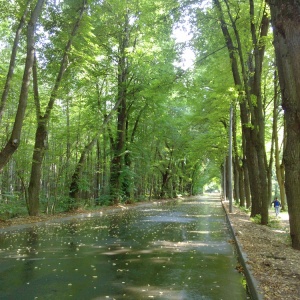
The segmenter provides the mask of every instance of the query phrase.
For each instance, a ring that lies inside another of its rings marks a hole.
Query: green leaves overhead
[[[210,178],[215,177],[227,151],[229,109],[230,103],[239,103],[244,95],[243,84],[235,85],[231,72],[230,61],[218,19],[218,13],[209,1],[157,0],[93,0],[85,2],[81,0],[54,1],[47,1],[37,24],[34,38],[37,64],[37,83],[41,112],[45,111],[59,71],[63,57],[65,58],[64,72],[59,87],[55,92],[55,100],[47,134],[47,154],[41,177],[43,195],[56,198],[55,187],[64,198],[68,193],[69,184],[82,154],[85,160],[79,162],[83,169],[78,176],[85,185],[79,197],[99,199],[109,194],[113,156],[118,157],[123,165],[117,174],[129,180],[123,184],[130,190],[132,199],[152,195],[159,196],[164,188],[167,195],[173,196],[178,193],[193,192],[191,186],[201,185]],[[5,1],[0,9],[2,19],[0,29],[0,81],[2,88],[5,83],[13,36],[20,18],[26,9],[30,12],[37,1],[14,1],[10,6]],[[252,54],[253,43],[249,32],[249,25],[259,22],[262,12],[257,4],[251,20],[247,1],[221,1],[227,23],[234,21],[239,30],[245,62],[248,55]],[[12,129],[22,78],[26,48],[25,29],[18,45],[15,73],[13,77],[0,138],[0,144],[4,146]],[[29,153],[35,142],[34,129],[36,125],[34,94],[31,81],[25,122],[23,128],[24,143],[15,159],[17,165],[25,166],[23,185],[27,186],[32,161]],[[265,116],[271,119],[268,103],[271,96],[273,65],[273,51],[267,49],[268,59],[263,62],[263,72],[265,84]],[[196,56],[193,68],[185,69],[177,63],[185,49],[192,49]],[[78,27],[72,39],[72,47],[66,48],[82,5],[87,5]],[[178,43],[173,35],[177,27],[182,27],[185,41]],[[114,153],[118,136],[124,145],[119,154]],[[259,49],[270,43],[269,35],[259,40]],[[234,41],[233,57],[238,57],[238,43]],[[251,96],[252,102],[248,104],[254,107],[257,103],[257,96]],[[241,124],[237,124],[238,138],[241,142]],[[9,189],[19,181],[14,179],[4,189]],[[234,27],[229,25],[229,33],[234,34]],[[254,73],[249,69],[247,76]],[[24,24],[28,25],[28,15]],[[56,186],[49,190],[48,186]]]

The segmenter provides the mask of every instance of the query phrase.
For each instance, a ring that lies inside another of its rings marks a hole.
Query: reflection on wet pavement
[[[228,241],[230,237],[220,202],[215,200],[202,197],[194,200],[184,201],[165,205],[144,207],[91,218],[60,223],[48,224],[0,234],[0,299],[134,299],[247,299],[247,295],[242,283],[243,278],[235,269],[237,262],[234,248]]]

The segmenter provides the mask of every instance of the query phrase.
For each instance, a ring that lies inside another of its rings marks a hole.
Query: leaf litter
[[[292,300],[300,300],[300,251],[292,248],[289,236],[289,224],[288,220],[283,220],[279,216],[277,228],[257,224],[250,220],[249,214],[242,211],[238,207],[233,207],[233,213],[228,213],[228,217],[236,235],[242,247],[242,251],[246,254],[248,261],[246,262],[251,268],[253,275],[259,284],[259,288],[263,294],[263,298],[267,300]],[[224,201],[224,204],[228,212],[228,203]]]

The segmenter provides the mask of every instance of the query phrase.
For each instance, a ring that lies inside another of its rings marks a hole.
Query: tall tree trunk
[[[278,135],[278,127],[279,103],[279,90],[278,83],[279,85],[277,71],[275,72],[274,81],[274,100],[273,121],[273,125],[274,145],[275,149],[274,150],[275,164],[276,176],[279,187],[280,196],[280,200],[282,208],[282,210],[286,210],[286,196],[284,182],[284,166],[283,162],[280,162],[280,151]],[[283,146],[284,149],[285,145],[285,141],[286,137],[285,133],[285,129],[284,127]]]
[[[244,199],[241,198],[244,197],[243,192],[243,191],[239,189],[243,189],[243,188],[240,183],[241,183],[240,177],[242,176],[241,171],[241,165],[240,167],[238,148],[237,141],[236,122],[236,108],[234,105],[233,116],[233,144],[234,154],[233,158],[234,162],[234,189],[235,201],[240,204],[238,205],[245,206],[240,203],[243,202],[244,204]]]
[[[282,160],[280,164],[278,169],[276,169],[276,174],[277,172],[279,186],[280,192],[280,196],[282,207],[285,210],[287,207],[286,191],[285,184],[285,170],[284,161]],[[286,146],[286,126],[284,121],[284,130],[282,146],[283,150],[283,154]]]
[[[231,14],[229,2],[224,0],[225,3],[237,46],[235,47],[233,41],[226,24],[222,10],[222,7],[219,0],[213,0],[219,12],[219,17],[223,34],[225,38],[231,61],[232,70],[235,83],[239,89],[240,95],[240,109],[243,134],[247,143],[246,148],[247,165],[249,169],[249,175],[251,192],[252,198],[251,217],[261,213],[262,219],[262,224],[268,224],[267,183],[267,174],[266,155],[264,145],[264,113],[261,92],[261,85],[262,63],[264,55],[265,46],[262,40],[266,36],[268,28],[268,20],[266,15],[264,14],[261,21],[260,28],[259,37],[257,38],[258,31],[254,21],[254,0],[249,0],[250,24],[253,46],[253,54],[250,53],[248,64],[248,72],[246,72],[246,66],[243,55],[241,42],[238,30],[236,26],[236,21]],[[241,64],[238,64],[235,54],[236,50]],[[253,95],[256,99],[256,104],[253,106]],[[242,79],[239,73],[241,68]],[[249,78],[247,74],[251,74]],[[249,126],[250,121],[252,126]]]
[[[30,216],[34,216],[38,215],[39,211],[39,196],[41,184],[42,172],[42,163],[46,149],[47,141],[47,132],[45,124],[40,120],[36,131],[35,140],[34,150],[32,159],[32,163],[30,180],[28,188],[28,212]]]
[[[86,159],[89,153],[97,142],[99,137],[98,138],[98,135],[95,137],[86,145],[81,153],[80,158],[75,168],[75,170],[72,176],[72,178],[69,190],[69,198],[70,196],[69,205],[69,209],[72,210],[76,208],[79,197],[79,193],[80,191],[79,187],[79,183],[83,168],[86,161]]]
[[[21,133],[27,104],[28,94],[33,63],[34,61],[34,46],[35,42],[34,40],[36,24],[39,16],[40,16],[45,0],[39,0],[36,5],[32,13],[28,24],[27,31],[27,53],[20,94],[19,98],[19,102],[13,128],[11,135],[7,143],[0,153],[0,171],[7,164],[13,154],[17,149],[20,144]]]
[[[15,36],[10,60],[9,68],[7,76],[1,99],[0,108],[0,124],[2,119],[2,118],[5,107],[9,92],[10,88],[10,84],[13,76],[15,66],[17,51],[19,43],[21,33],[25,23],[28,12],[29,12],[30,6],[33,0],[28,0],[27,4],[26,4],[24,12],[20,20]]]
[[[232,75],[239,94],[240,113],[242,128],[242,132],[244,144],[243,147],[244,155],[247,159],[247,163],[250,187],[252,199],[251,214],[252,217],[261,213],[261,202],[259,177],[259,173],[256,149],[253,142],[253,133],[249,125],[250,121],[249,118],[248,103],[251,102],[251,97],[248,85],[248,80],[242,50],[241,42],[239,36],[239,34],[229,10],[229,5],[227,1],[224,1],[227,7],[228,13],[231,20],[231,24],[234,30],[234,34],[238,47],[234,46],[233,40],[228,29],[224,16],[221,4],[219,0],[213,0],[218,12],[221,28],[227,47],[231,64]],[[240,69],[242,70],[241,75],[240,74]],[[237,58],[239,58],[240,64],[239,63]],[[238,51],[238,57],[236,54]]]
[[[97,140],[96,161],[96,183],[94,197],[96,200],[96,204],[100,203],[101,190],[104,190],[105,182],[104,178],[106,175],[106,138],[105,127],[103,130],[103,149],[101,149],[100,136]],[[96,85],[97,91],[97,103],[99,115],[102,112],[105,117],[106,115],[106,100],[102,105],[102,97],[103,91],[107,80],[103,80],[101,84],[101,86],[99,81]],[[102,106],[103,104],[103,108],[102,110]]]
[[[244,207],[245,205],[245,187],[244,172],[244,168],[241,166],[239,166],[239,193],[240,197],[239,202],[241,207]]]
[[[282,93],[282,105],[284,110],[287,135],[286,146],[284,152],[284,162],[286,174],[285,179],[285,183],[290,223],[290,233],[292,241],[292,247],[296,249],[300,250],[300,161],[300,102],[299,98],[300,92],[300,23],[299,21],[300,7],[299,1],[291,0],[268,0],[270,6],[273,29],[275,51],[278,69],[279,80]]]
[[[133,172],[132,168],[131,151],[130,152],[127,146],[126,149],[124,156],[124,162],[126,169],[126,171],[124,175],[123,187],[123,191],[125,195],[127,201],[131,202],[132,200],[131,198],[134,196],[133,191],[134,190],[133,185],[134,185],[132,173]],[[134,125],[131,132],[130,137],[128,137],[129,133],[129,119],[127,116],[126,127],[126,144],[131,146],[134,142],[140,119],[143,113],[147,107],[147,104],[142,107],[142,108],[139,112],[134,122]]]
[[[86,8],[86,0],[83,1],[79,16],[75,23],[73,28],[71,34],[64,51],[63,57],[60,64],[60,68],[53,88],[51,94],[46,110],[45,114],[42,116],[38,91],[37,67],[35,62],[34,81],[34,88],[36,109],[37,119],[38,126],[37,126],[34,150],[32,163],[30,180],[28,190],[28,194],[29,214],[34,216],[38,214],[39,210],[39,201],[40,185],[44,155],[46,150],[48,126],[53,106],[56,99],[57,93],[67,66],[68,56],[74,38],[78,30],[84,12]]]
[[[124,32],[122,32],[120,37],[119,44],[118,78],[118,101],[121,101],[117,111],[117,134],[116,139],[112,146],[113,146],[113,157],[111,163],[111,170],[110,185],[111,189],[110,193],[112,202],[115,204],[120,203],[122,195],[123,179],[124,158],[125,150],[126,132],[127,110],[127,100],[128,68],[127,55],[126,50],[129,45],[129,17],[126,13],[125,17]]]
[[[240,159],[238,151],[237,139],[236,134],[236,107],[234,110],[234,116],[233,121],[234,119],[234,123],[233,129],[234,127],[233,134],[233,138],[234,158],[234,164],[236,171],[237,175],[235,177],[235,184],[238,188],[238,192],[236,196],[236,198],[240,206],[245,206],[245,195],[244,176],[244,171],[243,166],[240,165]]]
[[[249,208],[250,208],[251,204],[251,197],[250,186],[249,173],[247,165],[247,163],[244,159],[243,164],[244,183],[245,196],[246,202],[246,207]]]
[[[99,204],[100,195],[100,191],[102,187],[102,179],[101,175],[104,175],[102,174],[101,173],[101,147],[99,139],[97,139],[97,143],[96,144],[97,148],[96,153],[96,175],[95,190],[94,194],[95,204]]]
[[[98,140],[103,128],[104,128],[111,119],[114,113],[118,108],[121,103],[122,99],[119,99],[119,100],[115,105],[108,115],[105,118],[102,124],[99,129],[98,133],[95,136],[84,148],[80,156],[80,158],[75,168],[75,170],[72,176],[72,179],[69,190],[70,202],[70,209],[73,209],[76,205],[76,200],[78,199],[79,191],[79,182],[83,167],[86,160],[87,154],[91,151]]]
[[[269,26],[269,19],[264,10],[260,25],[260,32],[258,38],[257,35],[258,31],[253,20],[255,19],[254,12],[254,1],[250,0],[250,9],[251,25],[252,41],[254,46],[254,50],[253,54],[254,58],[253,67],[250,65],[250,72],[253,71],[253,75],[250,79],[250,88],[251,96],[248,100],[249,107],[251,107],[253,95],[256,99],[256,104],[250,109],[251,113],[251,120],[254,127],[254,144],[256,149],[259,169],[260,201],[262,203],[261,218],[261,224],[265,225],[268,224],[269,197],[268,192],[267,161],[265,147],[265,121],[264,110],[261,87],[262,70],[262,66],[265,50],[265,44],[264,39],[267,35]]]
[[[126,106],[126,99],[124,94],[121,99],[121,103],[118,112],[117,138],[117,139],[113,146],[113,157],[111,163],[111,170],[110,185],[111,191],[110,191],[112,203],[116,204],[121,201],[122,193],[123,174],[122,173],[124,166],[125,144],[125,137],[126,117],[127,113]]]

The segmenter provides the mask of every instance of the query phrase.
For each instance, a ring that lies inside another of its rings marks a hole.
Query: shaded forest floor
[[[291,249],[289,234],[289,223],[287,213],[282,213],[276,219],[273,210],[270,210],[270,214],[272,226],[263,226],[251,221],[248,213],[234,206],[233,213],[228,214],[231,223],[234,231],[238,238],[242,247],[242,251],[247,255],[247,264],[251,266],[251,270],[253,275],[258,282],[261,292],[265,300],[300,299],[300,251]],[[40,222],[45,222],[72,218],[85,217],[89,215],[94,215],[108,211],[121,210],[130,207],[145,205],[151,205],[152,202],[145,202],[123,206],[113,207],[101,207],[97,210],[79,210],[67,213],[61,213],[53,215],[42,215],[35,217],[23,217],[15,218],[4,221],[0,221],[0,228],[15,227],[17,228],[23,225],[30,224],[36,224]],[[224,202],[224,204],[228,212],[228,202]]]
[[[289,228],[288,213],[282,212],[277,219],[272,209],[270,213],[271,226],[262,226],[250,220],[250,213],[245,212],[234,206],[233,213],[227,213],[234,231],[242,247],[242,251],[247,255],[247,263],[250,267],[254,277],[258,282],[259,288],[263,296],[263,299],[274,300],[300,299],[300,251],[292,249],[289,234]],[[228,202],[224,202],[225,206],[228,212]]]

